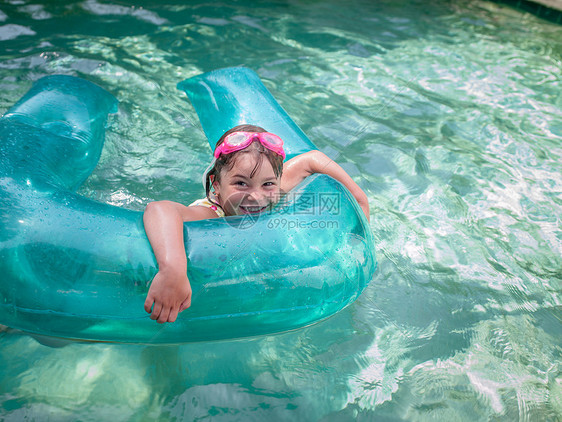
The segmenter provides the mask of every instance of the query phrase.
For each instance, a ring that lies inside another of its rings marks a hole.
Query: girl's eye
[[[242,181],[237,181],[236,180],[235,185],[245,187],[246,185],[246,183]]]
[[[264,185],[266,187],[271,187],[276,185],[272,182],[265,182]]]

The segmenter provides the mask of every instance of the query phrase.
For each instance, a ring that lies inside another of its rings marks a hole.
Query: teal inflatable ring
[[[78,195],[75,191],[94,169],[100,156],[108,113],[117,111],[117,100],[97,85],[75,77],[55,75],[39,79],[26,95],[0,118],[0,324],[38,335],[78,340],[159,344],[171,344],[242,337],[282,332],[311,324],[334,314],[355,300],[373,276],[376,266],[373,241],[367,221],[353,197],[341,184],[324,175],[311,176],[290,193],[274,211],[252,220],[239,216],[185,223],[184,228],[189,277],[193,291],[192,307],[180,314],[175,323],[160,325],[150,319],[143,309],[148,283],[157,272],[156,262],[142,225],[142,213],[97,202]],[[243,68],[230,68],[207,73],[182,82],[177,86],[186,92],[195,108],[211,145],[229,128],[242,123],[257,124],[283,137],[289,158],[315,147],[282,109],[253,72]]]

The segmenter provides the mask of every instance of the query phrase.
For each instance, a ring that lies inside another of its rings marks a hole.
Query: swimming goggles
[[[244,149],[250,145],[254,140],[258,140],[264,147],[285,158],[285,153],[283,147],[283,140],[277,135],[267,132],[233,132],[226,136],[223,142],[216,149],[213,156],[218,159],[221,154],[227,154]]]

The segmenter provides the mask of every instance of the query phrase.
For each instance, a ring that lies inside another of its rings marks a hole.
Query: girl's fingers
[[[167,319],[167,322],[175,322],[176,319],[178,315],[178,310],[175,308],[169,312],[169,315]]]
[[[191,296],[190,296],[183,302],[182,303],[180,306],[179,312],[181,312],[185,310],[190,307],[191,303]]]
[[[148,296],[147,297],[144,304],[144,308],[147,313],[151,313],[153,304],[154,304],[154,300],[152,297]]]
[[[161,324],[168,322],[168,319],[170,314],[171,308],[167,307],[163,308],[162,309],[157,320],[158,323]]]
[[[162,307],[161,303],[157,302],[155,303],[151,313],[150,318],[153,320],[157,320],[159,317],[161,313],[162,309]]]

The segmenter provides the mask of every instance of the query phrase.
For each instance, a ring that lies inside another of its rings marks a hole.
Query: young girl
[[[148,204],[143,217],[145,229],[157,260],[159,270],[152,282],[144,305],[146,312],[151,313],[150,318],[160,323],[175,321],[179,313],[191,305],[191,288],[187,275],[187,260],[184,247],[183,222],[228,216],[263,212],[272,208],[278,201],[282,193],[288,192],[308,176],[317,173],[327,174],[345,185],[355,198],[369,220],[369,207],[366,195],[344,170],[320,151],[310,151],[297,156],[284,163],[285,154],[282,139],[258,126],[241,125],[227,131],[217,142],[214,154],[215,160],[206,175],[206,198],[196,201],[188,206],[169,201],[159,201]]]

